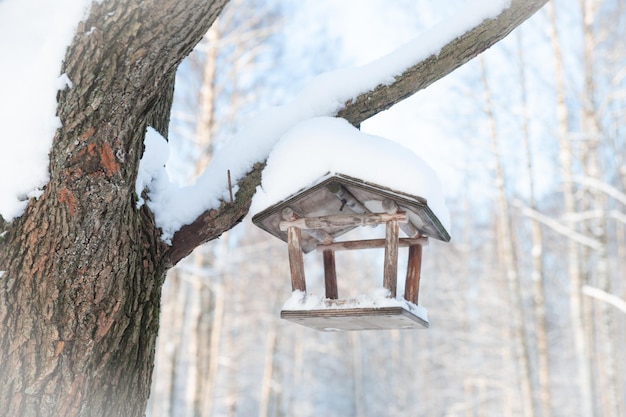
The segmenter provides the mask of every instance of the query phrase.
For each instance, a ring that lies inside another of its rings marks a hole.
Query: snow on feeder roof
[[[319,118],[302,123],[290,130],[273,149],[264,172],[261,189],[255,198],[254,208],[262,207],[252,219],[255,224],[288,244],[293,296],[284,306],[281,317],[319,330],[354,330],[428,327],[426,311],[417,305],[421,264],[422,247],[429,237],[448,242],[450,238],[448,231],[448,213],[443,202],[442,187],[433,171],[408,149],[388,140],[364,134],[341,119]],[[382,297],[348,299],[338,299],[334,251],[384,247],[385,255],[383,285],[385,291]],[[326,297],[316,302],[307,297],[302,254],[316,249],[323,253],[325,275]],[[386,239],[336,242],[336,238],[359,226],[386,224]],[[409,256],[404,299],[396,299],[398,246],[409,246]],[[400,229],[406,234],[405,238],[398,237]]]

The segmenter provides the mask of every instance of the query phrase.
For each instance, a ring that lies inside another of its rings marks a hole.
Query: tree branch
[[[599,288],[593,287],[585,284],[582,288],[582,293],[590,297],[595,298],[599,300],[607,303],[613,306],[626,314],[626,302],[617,296],[609,293]]]
[[[597,251],[602,246],[601,242],[578,232],[564,225],[560,222],[545,215],[529,207],[525,206],[519,201],[515,201],[514,204],[516,206],[521,210],[522,214],[534,220],[539,222],[567,238]]]
[[[494,19],[486,20],[461,36],[444,46],[438,54],[433,55],[409,68],[400,75],[395,77],[395,81],[388,85],[379,85],[372,91],[361,94],[354,100],[345,104],[344,108],[338,112],[337,116],[344,118],[356,126],[365,120],[405,99],[442,78],[495,44],[502,39],[546,4],[548,0],[512,0],[510,6]]]
[[[396,77],[391,84],[379,85],[347,102],[334,114],[345,119],[356,127],[363,121],[401,101],[443,77],[470,60],[502,39],[541,8],[549,0],[512,0],[510,6],[502,11],[496,18],[486,20],[443,47],[438,54],[434,54],[412,66]],[[203,212],[197,219],[174,234],[171,248],[167,255],[169,264],[174,265],[199,245],[220,236],[223,232],[230,229],[246,215],[256,188],[261,182],[261,174],[266,162],[257,165],[238,182],[239,190],[233,205],[222,202],[220,209]]]

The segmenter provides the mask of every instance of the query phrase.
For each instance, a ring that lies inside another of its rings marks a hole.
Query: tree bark
[[[56,132],[50,156],[50,181],[39,199],[31,200],[24,214],[9,225],[0,250],[0,270],[4,271],[0,288],[0,375],[0,414],[8,416],[138,416],[143,414],[149,392],[158,324],[160,293],[167,265],[164,255],[167,249],[148,209],[136,209],[135,180],[147,124],[166,134],[173,88],[173,75],[178,63],[195,45],[224,5],[224,1],[192,2],[163,1],[130,2],[112,0],[93,5],[90,16],[78,28],[62,69],[73,82],[73,88],[60,92],[57,112],[64,126]]]

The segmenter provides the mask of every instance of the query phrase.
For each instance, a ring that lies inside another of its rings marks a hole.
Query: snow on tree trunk
[[[137,210],[134,182],[142,150],[144,133],[148,124],[165,133],[169,118],[173,75],[177,64],[198,40],[223,6],[223,2],[177,2],[141,3],[111,0],[94,6],[88,19],[79,26],[63,67],[74,85],[59,94],[58,114],[63,125],[56,133],[50,156],[50,181],[41,197],[31,201],[24,214],[10,225],[0,251],[0,268],[5,272],[0,290],[0,319],[3,331],[0,335],[0,414],[10,416],[136,416],[143,415],[149,392],[158,322],[161,287],[167,267],[164,255],[167,248],[161,241],[151,215],[146,209]]]

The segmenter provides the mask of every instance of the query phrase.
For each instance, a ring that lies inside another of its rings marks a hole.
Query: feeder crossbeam
[[[334,238],[327,232],[321,229],[310,229],[305,231],[312,237],[322,244],[330,244],[334,242]],[[289,222],[294,221],[301,218],[301,216],[297,215],[292,208],[286,207],[282,212],[282,216],[284,220]]]
[[[370,226],[393,221],[400,223],[408,223],[408,215],[404,212],[399,212],[392,214],[383,213],[371,214],[362,214],[334,215],[326,216],[301,218],[291,221],[284,220],[279,223],[279,227],[281,231],[285,231],[292,227],[308,230],[316,229],[339,228],[357,226]]]
[[[317,251],[333,250],[335,251],[348,250],[377,249],[384,248],[386,240],[384,239],[367,239],[369,240],[347,241],[337,242],[329,244],[321,244],[317,246]],[[418,238],[399,238],[399,247],[410,247],[416,245],[427,246],[429,241],[427,237],[422,237]]]

